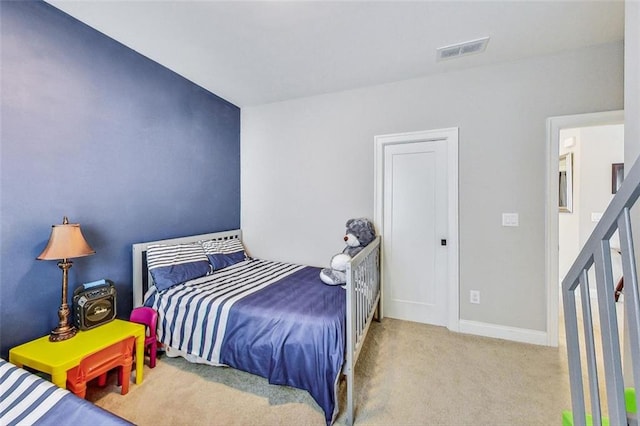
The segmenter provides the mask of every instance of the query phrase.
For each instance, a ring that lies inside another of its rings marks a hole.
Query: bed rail
[[[347,316],[346,320],[347,342],[347,352],[345,373],[347,377],[347,424],[352,426],[354,418],[354,375],[355,365],[357,361],[371,322],[376,313],[380,316],[381,293],[380,288],[380,243],[381,239],[378,235],[374,241],[367,246],[348,263],[346,273],[347,277],[346,290]]]
[[[373,242],[368,245],[347,263],[346,302],[346,358],[343,370],[347,383],[347,425],[353,424],[354,414],[354,378],[355,366],[372,320],[376,315],[380,316],[381,293],[380,280],[380,248],[381,240],[378,236]],[[143,298],[151,279],[146,266],[146,251],[149,246],[157,244],[167,244],[190,243],[203,240],[241,238],[241,230],[230,231],[176,238],[136,244],[132,245],[133,265],[133,307],[142,306]]]
[[[619,232],[624,282],[624,312],[628,329],[626,334],[629,338],[630,358],[624,362],[631,362],[633,374],[633,387],[637,390],[640,383],[640,302],[636,264],[631,225],[630,209],[640,196],[640,162],[637,161],[630,171],[566,276],[562,282],[562,288],[572,405],[572,419],[574,425],[585,425],[587,421],[581,355],[585,359],[593,425],[602,425],[602,413],[597,365],[598,355],[595,346],[594,328],[589,290],[589,269],[595,268],[597,299],[600,323],[601,350],[609,420],[611,425],[637,424],[632,418],[627,419],[619,330],[616,312],[614,283],[613,279],[610,240],[615,232]],[[578,327],[578,311],[576,305],[576,293],[579,289],[581,305],[584,351],[580,347],[580,331]],[[640,406],[640,392],[635,392],[635,406]]]

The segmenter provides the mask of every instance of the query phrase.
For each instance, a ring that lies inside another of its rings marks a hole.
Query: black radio
[[[84,284],[75,289],[73,297],[74,315],[74,323],[77,328],[81,330],[87,330],[106,323],[112,320],[116,317],[116,289],[112,281],[104,279]]]

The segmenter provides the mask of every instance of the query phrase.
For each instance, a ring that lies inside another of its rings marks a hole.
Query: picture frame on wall
[[[624,163],[613,163],[612,166],[611,193],[616,194],[622,183],[624,179]]]
[[[568,213],[572,212],[573,190],[572,167],[573,163],[572,158],[572,153],[568,153],[559,156],[559,205],[559,212]]]

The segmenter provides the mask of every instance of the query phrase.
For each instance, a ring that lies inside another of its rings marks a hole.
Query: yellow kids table
[[[62,388],[66,388],[67,371],[78,365],[83,358],[132,336],[135,337],[136,357],[136,384],[141,384],[143,379],[145,325],[115,319],[107,323],[86,331],[79,330],[75,336],[67,340],[56,342],[51,342],[48,335],[15,347],[9,350],[9,361],[19,367],[25,366],[51,375],[51,381],[56,385]]]

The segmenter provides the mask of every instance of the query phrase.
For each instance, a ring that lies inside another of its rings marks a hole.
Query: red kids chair
[[[146,325],[147,335],[144,344],[146,353],[148,349],[150,359],[149,364],[150,368],[154,368],[156,364],[157,348],[156,328],[157,326],[157,312],[151,308],[147,307],[139,307],[132,310],[130,317],[130,321]]]
[[[118,385],[122,385],[121,394],[125,396],[128,392],[131,371],[132,369],[132,354],[135,338],[131,337],[107,347],[82,359],[79,365],[67,371],[67,388],[73,393],[81,398],[85,398],[86,393],[87,383],[91,380],[98,377],[100,386],[105,386],[107,372],[115,368],[119,368],[118,377]]]

